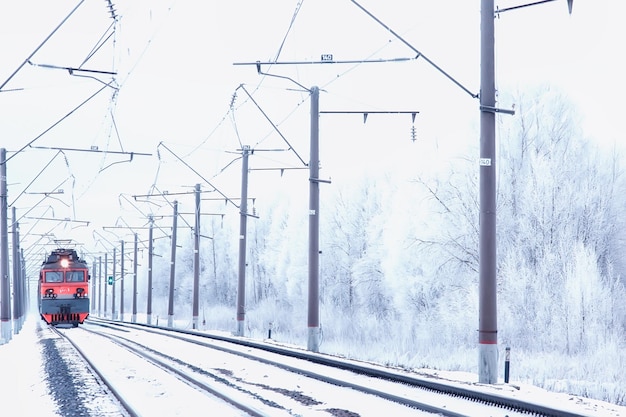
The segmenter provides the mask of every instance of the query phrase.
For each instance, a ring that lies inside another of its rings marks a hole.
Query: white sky
[[[88,220],[90,226],[71,229],[81,223],[62,224],[52,231],[59,238],[72,238],[93,248],[93,230],[115,225],[121,215],[131,225],[146,224],[139,210],[120,197],[147,193],[154,184],[159,191],[182,192],[204,181],[163,148],[156,149],[160,141],[231,198],[239,195],[240,163],[236,162],[222,174],[214,176],[234,158],[241,142],[262,149],[285,148],[285,144],[241,89],[237,93],[236,126],[226,115],[236,87],[243,83],[251,94],[262,79],[262,87],[254,93],[255,100],[303,159],[308,162],[309,102],[293,82],[258,76],[254,66],[233,66],[234,62],[272,61],[285,37],[279,61],[312,61],[329,52],[338,60],[410,58],[416,55],[349,0],[304,1],[286,39],[296,0],[222,2],[129,0],[113,2],[121,18],[116,26],[114,50],[109,42],[84,64],[84,68],[117,72],[120,89],[113,105],[109,88],[32,144],[36,146],[142,152],[152,154],[99,171],[114,161],[126,161],[129,157],[72,152],[59,155],[39,174],[55,155],[55,150],[26,150],[8,161],[9,205],[15,203],[19,216],[40,203],[28,216]],[[478,102],[431,67],[423,58],[411,62],[350,65],[286,65],[261,68],[267,72],[292,78],[305,86],[321,86],[320,110],[419,110],[415,123],[419,142],[410,143],[411,120],[409,115],[371,115],[364,126],[361,115],[321,115],[320,124],[322,175],[338,183],[366,169],[410,166],[428,170],[450,155],[464,154],[478,143]],[[611,144],[622,139],[626,64],[621,56],[626,29],[622,22],[626,4],[617,0],[575,1],[573,15],[568,14],[565,0],[501,14],[496,23],[497,84],[504,109],[511,106],[509,95],[531,92],[546,84],[562,90],[579,109],[586,135],[598,143]],[[457,0],[444,2],[401,0],[381,2],[361,0],[362,5],[474,93],[479,89],[480,1]],[[72,77],[66,72],[27,65],[5,86],[0,96],[1,144],[11,157],[102,86],[97,80]],[[5,18],[0,29],[0,82],[4,82],[78,2],[63,0],[32,0],[5,4]],[[35,64],[78,67],[111,23],[104,0],[86,2],[31,60]],[[281,180],[277,173],[251,173],[249,195],[263,195],[262,189],[275,188],[278,181],[292,181],[307,198],[307,173],[294,173]],[[303,166],[293,153],[256,152],[250,167]],[[58,224],[48,220],[21,219],[21,236],[29,235],[26,246]],[[50,196],[19,194],[32,182],[26,192],[39,193],[64,188],[64,195]],[[138,203],[138,209],[171,214],[170,208]],[[193,197],[181,197],[181,211],[191,211]],[[495,3],[500,9],[524,3],[505,0]],[[112,127],[109,109],[114,110],[116,131]],[[225,210],[207,205],[206,211]]]

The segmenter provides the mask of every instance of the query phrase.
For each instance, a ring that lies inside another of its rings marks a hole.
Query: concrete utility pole
[[[13,330],[14,334],[18,334],[21,329],[22,319],[22,303],[23,303],[21,291],[21,282],[19,248],[19,225],[17,221],[16,209],[14,205],[12,208],[12,216],[13,220],[12,225],[12,256],[13,264],[12,262],[13,270]]]
[[[30,304],[30,294],[27,277],[26,272],[26,264],[24,254],[24,249],[20,248],[21,272],[24,303],[23,316],[23,321],[25,320],[26,314],[29,310]]]
[[[90,292],[88,296],[89,300],[89,308],[90,306],[89,314],[96,310],[95,305],[97,287],[96,284],[96,273],[98,266],[95,256],[93,259],[92,268],[90,276],[91,284],[91,288]]]
[[[495,193],[496,177],[495,144],[495,93],[494,14],[494,0],[481,0],[481,77],[480,100],[480,175],[479,186],[480,200],[479,229],[479,382],[492,384],[497,382],[497,361],[498,357],[497,342],[496,277],[496,197]]]
[[[121,248],[121,263],[120,270],[121,268],[120,277],[120,320],[124,321],[124,289],[125,267],[125,249],[124,240],[120,240]]]
[[[113,278],[112,285],[112,297],[111,308],[112,318],[113,320],[117,320],[117,312],[115,307],[116,297],[116,293],[115,289],[116,285],[116,249],[114,246],[113,251],[113,263],[112,274]]]
[[[153,262],[153,235],[154,219],[151,214],[149,217],[149,224],[148,253],[148,269],[147,308],[146,312],[147,316],[146,320],[148,325],[152,325],[152,294],[153,276],[152,272]]]
[[[100,316],[102,311],[101,306],[103,305],[101,304],[102,298],[102,258],[100,255],[98,258],[99,267],[98,270],[98,301],[97,306],[98,316]],[[106,262],[106,257],[105,259],[105,264]]]
[[[498,375],[497,366],[498,359],[497,336],[497,311],[496,242],[497,238],[496,227],[496,172],[495,115],[499,112],[513,115],[513,111],[496,108],[495,61],[494,0],[481,0],[481,60],[480,117],[480,173],[479,256],[479,383],[497,384]],[[498,10],[498,13],[550,2],[555,0],[545,0]],[[567,0],[568,10],[572,14],[573,0]]]
[[[137,233],[134,233],[134,251],[133,274],[133,285],[132,308],[132,313],[131,320],[134,324],[137,319],[137,277],[138,243],[138,237]]]
[[[309,276],[308,301],[308,350],[315,352],[319,352],[319,337],[320,333],[319,316],[319,87],[313,86],[310,91],[311,95],[311,129],[309,170],[310,174],[309,183]]]
[[[245,330],[245,308],[246,254],[247,228],[247,208],[248,176],[248,158],[251,151],[249,145],[245,145],[242,150],[242,177],[241,192],[240,215],[239,253],[238,285],[237,302],[237,336],[244,336]]]
[[[195,217],[194,234],[194,272],[193,291],[192,314],[192,325],[193,329],[198,329],[199,303],[199,287],[200,265],[199,247],[200,235],[200,196],[201,188],[200,184],[195,184],[195,209],[194,213]]]
[[[0,331],[0,344],[7,343],[11,340],[12,336],[11,319],[11,299],[8,266],[9,262],[8,249],[8,230],[7,217],[8,213],[7,192],[6,155],[6,148],[0,148],[0,282]]]
[[[109,253],[105,252],[104,263],[105,279],[107,280],[104,286],[104,309],[103,313],[105,318],[106,318],[107,312],[107,299],[108,289],[107,291],[108,285],[108,254]]]
[[[173,327],[174,309],[174,298],[175,276],[176,243],[177,231],[178,205],[178,201],[175,200],[173,203],[173,221],[171,243],[171,253],[170,276],[169,296],[168,311],[168,327]]]

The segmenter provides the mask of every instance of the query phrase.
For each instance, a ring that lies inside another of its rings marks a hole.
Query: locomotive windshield
[[[64,271],[45,271],[45,282],[52,283],[59,283],[64,282]],[[85,271],[65,271],[65,282],[85,282]]]
[[[84,282],[85,280],[85,276],[84,271],[67,271],[66,274],[66,281],[69,282]]]
[[[63,272],[59,271],[48,271],[46,272],[45,273],[45,281],[48,282],[63,282]]]

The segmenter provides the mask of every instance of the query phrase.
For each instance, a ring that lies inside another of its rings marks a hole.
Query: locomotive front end
[[[51,253],[41,267],[39,281],[39,306],[41,317],[50,325],[69,324],[76,326],[82,324],[89,314],[89,276],[87,264],[79,258],[75,250],[58,249]]]

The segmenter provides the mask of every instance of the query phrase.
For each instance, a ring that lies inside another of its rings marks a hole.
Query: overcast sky
[[[321,87],[320,110],[419,111],[414,124],[409,115],[370,115],[365,125],[360,115],[321,115],[320,124],[322,176],[336,183],[365,168],[419,165],[424,170],[444,155],[464,153],[478,144],[478,102],[422,59],[382,63],[262,66],[261,70],[293,80],[259,76],[255,67],[233,63],[318,61],[322,54],[332,54],[335,60],[390,60],[415,58],[416,53],[349,0],[289,0],[232,2],[152,0],[112,1],[118,22],[112,20],[105,0],[87,0],[3,88],[0,98],[2,147],[7,149],[8,202],[17,208],[18,216],[88,220],[89,225],[22,218],[21,236],[52,232],[58,238],[70,237],[93,248],[93,230],[118,224],[120,215],[131,225],[145,224],[144,214],[171,210],[162,200],[134,205],[132,196],[161,191],[184,192],[201,182],[203,190],[210,190],[207,180],[232,198],[238,196],[241,171],[237,151],[243,143],[257,149],[250,167],[302,167],[308,156],[310,122],[308,94],[297,85]],[[617,0],[576,0],[571,17],[564,0],[500,14],[496,22],[496,75],[502,108],[512,106],[511,96],[535,91],[544,84],[562,91],[580,111],[582,126],[590,139],[607,145],[622,139],[626,65],[622,57],[626,4]],[[479,91],[480,1],[364,0],[357,2],[474,94]],[[0,82],[4,83],[78,3],[70,0],[35,0],[7,3],[0,32]],[[284,180],[299,184],[306,199],[308,174],[294,172],[281,178],[278,173],[252,172],[249,195],[255,194],[263,184],[272,188]],[[77,73],[97,78],[78,78],[64,70],[45,68],[34,64],[117,72],[113,89],[104,85],[112,80],[107,74]],[[30,149],[14,154],[32,141],[33,146],[145,153],[151,156],[130,155]],[[501,9],[524,3],[505,0],[495,3]],[[192,197],[180,196],[185,211],[192,209]],[[108,42],[90,54],[101,37],[110,35]],[[287,147],[286,140],[296,152],[266,152]],[[418,141],[411,143],[411,126],[415,125]],[[102,88],[90,101],[72,113],[77,106]],[[223,206],[206,207],[206,211],[224,210]],[[43,195],[62,188],[63,195]]]

